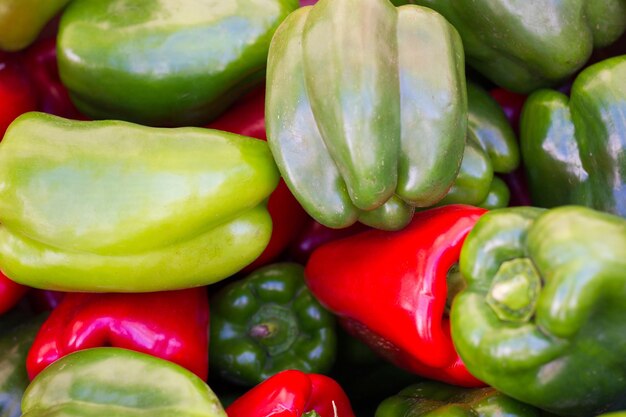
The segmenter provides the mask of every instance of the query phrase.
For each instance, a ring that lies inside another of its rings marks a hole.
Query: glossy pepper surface
[[[340,385],[331,378],[320,374],[309,374],[294,370],[287,370],[273,376],[256,386],[239,398],[226,409],[228,417],[311,417],[315,416],[324,417],[355,417],[348,398]]]
[[[29,383],[28,377],[24,366],[28,350],[31,345],[40,326],[46,316],[29,317],[26,313],[15,310],[0,318],[0,417],[19,417],[21,413],[21,401],[23,394]]]
[[[493,210],[480,219],[466,240],[461,255],[460,270],[468,286],[454,298],[451,311],[452,336],[456,348],[470,372],[493,387],[519,400],[558,414],[570,416],[590,416],[622,402],[625,387],[624,376],[626,370],[625,347],[624,301],[626,284],[626,219],[578,206],[565,206],[547,211],[543,209],[524,207]]]
[[[0,27],[3,29],[0,32],[0,50],[11,51],[21,50],[29,45],[35,40],[46,24],[50,20],[68,4],[70,0],[48,0],[44,1],[36,0],[2,0],[0,3]]]
[[[309,218],[298,202],[293,196],[282,179],[268,200],[268,210],[272,220],[272,233],[270,241],[261,255],[251,264],[247,266],[245,270],[250,272],[272,261],[281,254],[292,241],[303,227]],[[259,139],[266,140],[265,121],[265,91],[264,87],[255,90],[245,96],[224,114],[206,127],[230,132]]]
[[[22,401],[23,417],[112,417],[135,417],[141,415],[148,415],[158,417],[227,417],[218,399],[213,392],[200,378],[183,368],[168,361],[145,354],[124,349],[108,347],[84,350],[73,353],[52,364],[34,379],[26,390]]]
[[[409,2],[432,8],[446,17],[457,29],[463,40],[468,63],[498,85],[514,92],[528,93],[538,88],[556,84],[573,74],[586,63],[595,47],[606,46],[618,39],[626,27],[626,0],[575,0],[545,1],[540,3],[528,1],[492,0],[459,1],[455,0],[409,0]]]
[[[297,0],[236,0],[225,2],[210,0],[74,0],[62,16],[58,39],[58,54],[60,75],[78,109],[87,116],[96,119],[119,119],[155,126],[184,126],[205,124],[215,117],[237,98],[263,80],[270,40],[279,23],[298,6]]]
[[[104,346],[118,347],[138,351],[176,363],[188,369],[205,381],[208,376],[208,335],[209,309],[206,289],[202,287],[184,290],[152,293],[125,294],[113,293],[67,293],[59,305],[42,326],[29,352],[26,365],[31,380],[46,367],[60,358],[78,350]]]
[[[491,388],[485,388],[471,389],[452,386],[432,381],[414,384],[404,389],[394,396],[388,398],[382,402],[376,410],[375,417],[503,417],[537,417],[541,415],[539,410],[533,407],[515,400]]]
[[[278,183],[278,173],[266,143],[255,139],[201,128],[162,129],[145,127],[119,121],[80,122],[38,113],[29,113],[13,123],[0,146],[0,268],[13,280],[39,288],[66,291],[111,292],[137,292],[170,290],[205,285],[232,275],[255,259],[265,248],[271,233],[271,223],[264,201]]]
[[[440,15],[428,9],[415,6],[395,7],[386,0],[321,0],[313,6],[302,8],[290,15],[278,29],[272,41],[268,61],[266,123],[270,146],[286,183],[307,212],[320,223],[335,228],[345,227],[358,221],[383,229],[399,229],[408,224],[416,206],[430,206],[443,198],[455,179],[463,156],[467,123],[467,105],[462,44],[456,30]]]
[[[454,294],[454,267],[458,260],[464,239],[485,210],[469,206],[451,205],[417,213],[406,229],[395,232],[375,230],[365,232],[320,246],[311,256],[305,270],[307,285],[322,304],[339,317],[340,322],[349,332],[362,340],[382,356],[402,368],[426,377],[464,386],[479,386],[483,384],[468,372],[455,350],[450,335],[450,321],[447,316],[448,293]]]
[[[552,207],[567,204],[579,204],[626,217],[626,54],[597,63],[581,72],[572,86],[570,97],[556,91],[542,90],[531,95],[524,106],[521,125],[521,143],[533,204],[544,207]]]
[[[210,358],[213,369],[226,379],[240,384],[252,386],[281,371],[289,369],[297,369],[305,372],[326,373],[334,363],[336,348],[335,320],[332,314],[325,310],[311,294],[304,282],[304,267],[294,263],[278,263],[261,268],[240,281],[234,282],[214,295],[211,302],[211,333]]]

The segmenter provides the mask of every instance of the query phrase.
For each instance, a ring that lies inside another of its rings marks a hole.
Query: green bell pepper
[[[496,173],[510,173],[520,165],[520,155],[515,134],[501,107],[484,89],[473,83],[467,82],[468,102],[468,120],[467,141],[461,166],[457,178],[447,194],[437,205],[454,204],[466,204],[479,206],[490,209],[504,207],[508,205],[510,193],[505,183],[493,174]]]
[[[240,384],[252,386],[283,370],[294,369],[309,373],[327,373],[333,364],[336,353],[336,338],[334,316],[323,308],[306,287],[304,280],[304,267],[294,263],[278,263],[261,268],[243,279],[232,283],[214,295],[211,300],[210,331],[210,366],[225,379]]]
[[[400,229],[410,221],[415,207],[431,206],[443,198],[454,181],[462,161],[467,125],[467,104],[462,43],[455,29],[440,15],[428,9],[415,6],[394,7],[388,0],[321,0],[313,6],[302,8],[292,14],[281,24],[272,41],[269,52],[266,104],[266,125],[271,149],[288,186],[308,213],[320,223],[335,228],[346,227],[358,221],[383,229]]]
[[[530,95],[524,107],[521,122],[521,146],[533,204],[544,207],[552,207],[567,204],[579,204],[626,217],[626,116],[626,55],[609,59],[591,66],[581,72],[573,84],[570,98],[557,91],[543,90]]]
[[[264,202],[277,184],[279,176],[267,144],[262,141],[224,132],[198,128],[151,128],[120,121],[72,121],[41,113],[28,113],[17,119],[9,128],[0,147],[0,269],[12,280],[32,287],[65,291],[110,292],[142,292],[179,289],[205,285],[230,276],[254,260],[264,249],[271,235],[271,220]]]
[[[448,0],[408,0],[412,3],[430,7],[443,15],[455,26],[463,40],[468,63],[496,84],[514,92],[528,93],[538,88],[558,83],[573,74],[586,63],[594,48],[608,45],[619,38],[626,28],[626,0],[568,0],[536,2],[521,0],[476,0],[470,1]]]
[[[227,417],[224,409],[210,387],[194,374],[178,365],[149,355],[119,348],[94,348],[73,353],[53,363],[34,379],[27,389],[22,400],[23,417],[137,417],[141,416],[162,417]]]
[[[23,49],[30,45],[37,37],[47,23],[68,4],[70,0],[0,0],[0,43],[0,50],[11,51],[15,51]]]
[[[623,318],[626,313],[626,219],[578,206],[566,206],[548,210],[526,207],[495,210],[483,215],[468,236],[461,251],[460,270],[468,286],[454,298],[450,314],[451,332],[454,344],[467,369],[476,377],[511,397],[557,414],[572,416],[590,416],[623,402],[626,388],[626,325]]]
[[[404,389],[397,394],[383,401],[376,410],[375,417],[516,417],[540,417],[540,411],[533,407],[513,399],[491,388],[470,389],[447,385],[439,382],[429,381],[412,385]]]
[[[74,0],[63,14],[60,25],[57,46],[60,77],[80,111],[94,119],[120,119],[153,126],[178,126],[205,125],[252,87],[263,82],[269,45],[274,32],[282,20],[299,5],[297,0],[232,0],[228,1],[200,0]]]
[[[29,383],[25,365],[27,354],[46,316],[45,314],[34,317],[30,317],[23,312],[13,310],[0,318],[0,417],[19,417],[21,413],[20,405],[23,394]]]

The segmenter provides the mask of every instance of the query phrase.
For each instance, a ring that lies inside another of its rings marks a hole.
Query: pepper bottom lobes
[[[339,321],[349,332],[362,340],[378,353],[400,367],[423,376],[458,385],[479,386],[484,385],[468,372],[455,350],[450,335],[450,323],[445,311],[458,279],[455,269],[464,239],[485,210],[471,206],[451,205],[416,213],[412,221],[405,229],[395,232],[372,230],[323,245],[312,254],[305,271],[307,283],[312,292],[325,307],[339,316]]]
[[[567,206],[548,210],[525,207],[494,210],[481,218],[467,238],[461,254],[460,270],[468,286],[455,297],[451,311],[452,335],[455,347],[469,370],[480,379],[511,397],[560,415],[588,417],[625,402],[626,382],[626,219],[576,206]]]

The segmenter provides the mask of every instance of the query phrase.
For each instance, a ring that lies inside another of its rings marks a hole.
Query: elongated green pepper
[[[162,129],[150,128],[119,121],[77,122],[39,113],[30,113],[20,117],[10,127],[0,146],[0,269],[14,281],[38,288],[73,291],[143,292],[200,286],[228,277],[254,260],[265,248],[271,233],[271,221],[264,201],[278,183],[278,172],[265,142],[224,132],[197,128]]]
[[[533,407],[513,399],[491,388],[470,389],[447,385],[439,382],[429,381],[412,385],[404,389],[394,396],[388,398],[380,404],[376,411],[375,417],[499,417],[503,416],[512,417],[540,417],[540,411]]]
[[[442,14],[456,27],[463,41],[467,56],[467,62],[498,85],[515,92],[528,93],[542,87],[553,85],[566,79],[584,65],[595,47],[606,46],[619,38],[626,28],[626,0],[568,0],[536,2],[532,1],[486,0],[461,1],[455,0],[408,0],[409,3],[430,7]]]
[[[334,362],[336,350],[335,324],[333,315],[322,307],[306,287],[304,279],[304,267],[294,263],[278,263],[261,268],[242,280],[233,283],[214,295],[211,300],[210,349],[210,364],[224,378],[237,383],[252,386],[283,370],[296,369],[311,373],[327,373]]]
[[[523,109],[521,125],[521,146],[533,204],[544,207],[551,207],[567,204],[579,204],[626,217],[626,116],[626,56],[620,56],[597,63],[581,72],[573,84],[570,97],[556,91],[540,90],[529,97]]]
[[[153,126],[176,126],[205,125],[249,89],[264,80],[268,49],[273,34],[281,21],[298,6],[298,0],[233,0],[225,1],[203,0],[73,0],[61,19],[58,40],[59,74],[79,110],[94,119],[120,119]]]
[[[147,415],[157,417],[226,417],[223,407],[211,389],[197,376],[179,365],[142,353],[116,348],[94,348],[73,353],[53,363],[34,379],[27,389],[22,400],[23,417],[134,417]]]
[[[382,229],[400,229],[409,222],[416,207],[432,206],[444,197],[457,175],[463,154],[467,124],[467,101],[465,84],[463,48],[456,30],[440,15],[428,9],[416,6],[395,7],[386,0],[320,0],[316,5],[303,8],[291,14],[277,30],[270,47],[266,103],[266,124],[270,146],[287,184],[301,204],[318,222],[335,228],[346,227],[357,220]]]
[[[473,375],[509,396],[557,414],[572,416],[591,416],[623,402],[626,385],[626,325],[623,318],[626,313],[626,219],[579,206],[566,206],[549,210],[525,207],[494,210],[482,216],[466,239],[461,252],[460,271],[468,286],[454,298],[450,318],[453,342],[464,363]]]

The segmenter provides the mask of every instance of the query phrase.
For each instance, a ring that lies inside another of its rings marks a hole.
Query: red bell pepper
[[[256,386],[232,403],[226,410],[228,417],[300,417],[314,411],[321,417],[355,417],[347,396],[339,384],[331,378],[320,374],[309,374],[294,370],[287,370],[276,374]]]
[[[88,119],[79,112],[70,99],[69,92],[61,82],[58,71],[56,49],[56,40],[53,38],[45,38],[39,40],[26,51],[24,63],[28,72],[37,91],[38,101],[38,110],[44,112],[71,119],[84,120]]]
[[[102,346],[123,348],[149,354],[178,364],[190,370],[204,380],[208,378],[208,335],[209,309],[206,288],[202,287],[184,290],[148,293],[117,294],[111,293],[68,293],[42,326],[28,354],[26,366],[31,380],[47,366],[53,362],[75,351]]]
[[[411,372],[430,378],[461,386],[479,386],[484,385],[469,373],[455,350],[451,339],[449,318],[446,313],[446,303],[452,298],[454,287],[462,281],[455,271],[463,241],[478,219],[486,210],[469,206],[450,205],[416,213],[414,219],[405,229],[395,232],[372,230],[326,244],[314,251],[306,267],[305,273],[308,286],[321,303],[336,315],[344,328],[394,364]]]
[[[287,246],[294,238],[303,226],[309,217],[291,193],[282,178],[276,189],[270,196],[268,203],[268,208],[273,224],[272,236],[265,250],[253,263],[243,270],[249,272],[274,260]],[[259,88],[246,95],[240,100],[227,112],[206,127],[226,131],[263,140],[266,140],[265,120],[264,116],[265,102],[264,88]]]
[[[0,50],[0,141],[6,130],[13,120],[25,112],[36,110],[37,106],[37,100],[35,91],[25,72],[21,67],[19,61],[20,54],[16,53],[7,53]]]
[[[6,312],[16,305],[21,299],[25,295],[29,288],[25,286],[15,283],[0,272],[0,315]]]

